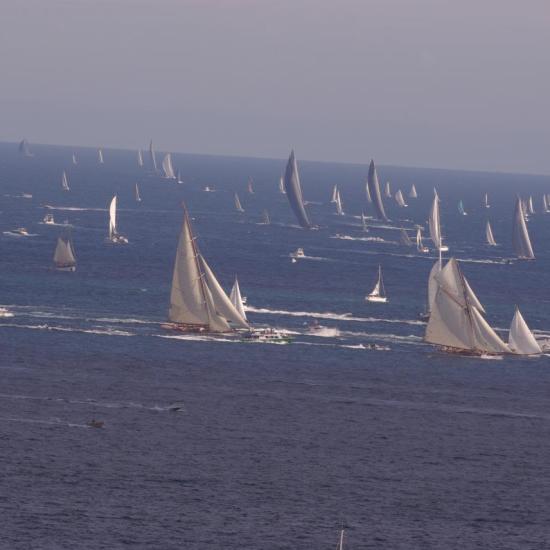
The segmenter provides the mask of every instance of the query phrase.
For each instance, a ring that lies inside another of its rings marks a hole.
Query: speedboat
[[[206,186],[205,186],[203,190],[205,192],[214,192],[214,189],[210,188],[212,187]]]
[[[4,307],[0,307],[0,318],[5,318],[14,317],[14,314]]]
[[[26,228],[22,227],[20,227],[13,231],[13,233],[16,233],[22,236],[29,236],[29,234]]]
[[[290,257],[294,259],[303,258],[305,257],[304,249],[302,248],[297,248],[295,252],[290,253]]]
[[[55,222],[53,214],[49,213],[47,213],[44,217],[43,219],[43,223],[46,224],[55,224]]]
[[[88,422],[87,421],[87,426],[94,428],[103,428],[105,423],[102,421],[94,419],[93,419]]]

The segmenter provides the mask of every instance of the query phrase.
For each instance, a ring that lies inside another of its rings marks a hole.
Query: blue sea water
[[[425,306],[427,278],[435,257],[400,245],[398,228],[426,223],[434,186],[439,190],[445,238],[496,328],[507,330],[517,303],[538,337],[550,336],[550,289],[548,284],[550,216],[540,213],[542,192],[550,192],[549,177],[379,167],[380,180],[403,190],[410,207],[400,210],[392,199],[385,202],[392,222],[363,234],[358,216],[364,208],[367,166],[300,162],[302,183],[311,218],[321,229],[308,232],[297,228],[286,199],[276,188],[285,161],[186,155],[172,156],[186,182],[180,186],[137,168],[135,152],[104,150],[105,165],[98,165],[95,149],[76,149],[80,164],[71,166],[72,148],[35,146],[33,159],[19,156],[15,144],[0,144],[0,304],[14,316],[0,318],[0,547],[10,549],[204,549],[334,549],[341,525],[346,525],[347,548],[418,549],[540,549],[550,547],[550,364],[547,357],[492,360],[444,355],[422,341],[425,327],[417,318]],[[291,345],[241,343],[227,338],[180,337],[164,331],[174,256],[182,218],[182,200],[188,206],[201,251],[227,290],[237,273],[252,322],[289,330],[295,338]],[[537,261],[511,261],[511,224],[515,194],[533,195],[538,212],[528,222]],[[76,274],[52,270],[52,255],[61,227],[40,224],[46,211],[71,224],[78,263]],[[128,246],[106,245],[107,204],[118,193],[120,231],[131,240]],[[389,304],[366,304],[364,297],[373,287],[381,263]],[[340,186],[346,216],[337,216],[328,202],[333,184]],[[499,247],[484,246],[485,220],[490,220]],[[318,336],[309,335],[305,324],[316,316],[325,328]],[[292,264],[288,254],[302,246],[308,258]],[[238,191],[246,213],[234,212],[233,192]],[[61,170],[67,169],[71,192],[61,191]],[[24,225],[33,237],[15,237],[8,232]],[[91,417],[105,421],[102,431],[86,426]],[[269,211],[273,224],[259,225],[264,207]],[[134,202],[134,183],[139,182],[143,202]],[[254,178],[255,195],[245,191],[249,175]],[[462,198],[468,216],[459,215],[457,205]],[[181,412],[168,411],[173,402],[184,404]],[[412,182],[420,198],[407,198]],[[485,192],[489,193],[490,210],[481,204]],[[364,349],[373,342],[387,351]]]

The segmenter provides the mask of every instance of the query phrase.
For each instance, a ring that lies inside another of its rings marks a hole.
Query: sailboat
[[[486,224],[486,232],[485,230],[487,244],[491,246],[496,246],[497,244],[494,238],[491,226],[489,221],[487,221]]]
[[[520,259],[534,259],[535,257],[528,232],[522,205],[522,201],[518,196],[517,198],[514,216],[513,239],[513,247],[516,254]]]
[[[247,189],[248,193],[253,194],[255,193],[253,185],[253,179],[251,178],[249,178],[247,185]]]
[[[440,200],[436,190],[434,188],[434,198],[428,219],[430,236],[436,248],[439,252],[444,252],[449,250],[448,246],[442,244],[442,237],[441,232],[440,217],[439,204]]]
[[[188,213],[184,206],[184,217],[175,260],[170,298],[169,317],[170,323],[162,326],[166,328],[186,332],[224,333],[233,331],[232,326],[249,330],[249,324],[237,310],[218,282],[214,274],[199,251],[196,240],[193,234]]]
[[[234,201],[235,207],[238,212],[244,212],[244,209],[243,209],[239,198],[237,193],[235,193],[234,196]]]
[[[230,294],[230,298],[231,302],[235,308],[239,313],[244,320],[248,322],[246,315],[244,305],[245,301],[241,294],[239,285],[237,277],[235,277],[235,281]]]
[[[390,185],[390,183],[388,180],[385,185],[385,195],[387,198],[391,198],[392,196]]]
[[[98,151],[98,163],[100,164],[104,164],[104,160],[103,153],[101,148],[99,148]]]
[[[364,232],[368,232],[368,228],[367,226],[366,217],[365,215],[362,211],[361,216],[362,228]]]
[[[530,196],[527,203],[528,210],[528,214],[533,215],[531,214],[535,214],[535,213],[532,196]]]
[[[301,227],[305,229],[312,229],[313,226],[309,219],[308,215],[305,209],[297,163],[294,151],[292,150],[287,163],[284,176],[284,187],[291,207]]]
[[[72,155],[72,163],[73,165],[77,165],[78,164],[77,157],[75,152],[73,152]]]
[[[409,197],[412,198],[416,199],[418,196],[416,188],[414,184],[412,184],[409,194]]]
[[[548,198],[546,194],[543,194],[543,212],[545,213],[549,213],[550,211],[548,200]]]
[[[279,180],[279,192],[282,194],[286,194],[286,192],[284,186],[284,179],[282,175]]]
[[[143,157],[141,149],[138,149],[137,154],[137,163],[139,167],[143,167],[144,165]]]
[[[177,169],[176,174],[176,180],[178,184],[183,184],[184,182],[182,178],[181,173],[179,169]]]
[[[386,295],[383,281],[382,274],[381,266],[379,265],[378,275],[378,279],[372,292],[368,295],[367,295],[365,299],[370,302],[385,303],[388,301]]]
[[[140,202],[142,201],[139,190],[138,183],[136,183],[135,186],[135,198],[136,202]]]
[[[33,155],[35,154],[31,153],[28,141],[24,139],[20,142],[19,147],[19,153],[23,155],[24,157],[29,158],[35,156]]]
[[[270,225],[270,219],[268,211],[265,208],[262,213],[262,222],[260,222],[264,225]]]
[[[76,269],[76,259],[72,242],[70,235],[58,237],[57,243],[54,254],[53,260],[55,268],[60,271],[65,271],[74,272]]]
[[[109,208],[109,233],[107,241],[116,244],[128,244],[128,239],[122,235],[119,234],[117,230],[116,217],[117,219],[117,194],[112,199]]]
[[[68,179],[65,171],[63,171],[61,181],[62,188],[64,191],[68,191],[70,190],[68,182]]]
[[[485,193],[484,198],[484,207],[486,208],[490,208],[490,205],[488,201],[488,195],[489,194]]]
[[[331,196],[331,200],[330,201],[331,203],[335,203],[337,202],[338,186],[336,185],[334,185]]]
[[[343,207],[341,197],[339,190],[337,191],[336,204],[336,214],[339,215],[344,215]]]
[[[423,244],[422,235],[420,227],[417,228],[416,239],[416,243],[418,252],[423,253],[428,253],[429,249]]]
[[[408,234],[403,227],[402,229],[401,227],[400,234],[400,238],[401,244],[405,245],[406,246],[412,246],[413,244]]]
[[[541,347],[536,340],[532,332],[529,328],[517,306],[515,312],[509,332],[508,345],[513,353],[524,355],[532,355],[542,353]]]
[[[344,529],[341,529],[340,534],[339,541],[336,550],[344,550]]]
[[[369,192],[372,199],[377,219],[381,221],[388,221],[384,208],[381,196],[380,188],[376,168],[372,159],[369,167],[368,178],[367,183]]]
[[[463,202],[461,199],[458,204],[458,210],[461,215],[467,215],[467,213],[464,208]]]
[[[445,352],[473,355],[498,355],[510,353],[510,347],[500,338],[483,317],[484,309],[465,278],[456,260],[452,257],[443,268],[434,277],[436,286],[435,293],[431,305],[431,311],[425,334],[425,341],[437,345]]]
[[[164,177],[167,179],[176,179],[176,178],[173,167],[170,153],[167,153],[164,157],[162,163],[162,168],[164,173]]]
[[[150,169],[154,172],[156,173],[158,171],[155,153],[153,146],[153,142],[152,139],[150,140],[149,151]]]
[[[400,207],[406,207],[408,206],[405,201],[401,190],[398,190],[395,195],[395,199],[397,203]]]

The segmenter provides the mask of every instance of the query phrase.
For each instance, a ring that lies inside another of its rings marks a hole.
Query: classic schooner
[[[234,306],[219,284],[214,274],[199,251],[195,238],[193,234],[187,210],[184,206],[184,217],[175,260],[170,298],[169,317],[170,323],[162,327],[186,332],[198,332],[215,333],[232,332],[236,328],[249,329],[248,323]]]

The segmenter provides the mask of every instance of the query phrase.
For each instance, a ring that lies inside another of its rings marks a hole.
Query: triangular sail
[[[380,188],[377,174],[373,159],[372,159],[369,167],[368,178],[368,190],[370,191],[370,195],[372,199],[377,218],[382,221],[388,221],[384,208],[381,196]]]
[[[341,196],[339,190],[337,191],[336,202],[336,213],[339,215],[344,215],[343,207],[342,202]]]
[[[463,202],[461,199],[458,204],[458,210],[461,215],[466,215],[466,213]]]
[[[284,178],[284,187],[291,207],[301,227],[305,229],[310,229],[312,225],[306,212],[303,200],[302,192],[298,168],[294,152],[292,150],[287,163]]]
[[[143,167],[144,163],[143,161],[143,157],[141,149],[138,149],[137,156],[137,163],[139,167]]]
[[[27,140],[25,139],[24,139],[20,142],[19,147],[19,153],[23,155],[25,157],[32,157],[33,155],[30,150],[29,144]]]
[[[409,194],[409,197],[415,199],[418,197],[418,196],[416,188],[414,184],[412,184]]]
[[[489,194],[485,193],[484,198],[484,204],[485,208],[490,208],[490,205],[488,199],[488,195]]]
[[[77,165],[78,163],[76,152],[75,154],[73,151],[72,156],[72,163],[73,165]]]
[[[423,252],[425,247],[424,246],[422,238],[422,235],[420,227],[418,229],[417,227],[416,239],[417,249],[419,252]]]
[[[164,156],[162,163],[162,168],[164,173],[164,177],[168,179],[176,179],[174,169],[172,164],[171,155],[172,154],[168,153]]]
[[[544,213],[546,213],[550,212],[548,201],[548,198],[546,194],[543,194],[543,209]]]
[[[63,171],[61,181],[62,189],[65,191],[69,191],[70,189],[69,187],[67,175],[65,171]]]
[[[104,164],[104,159],[102,149],[100,149],[102,148],[98,149],[98,160],[99,164]]]
[[[512,351],[517,354],[523,354],[527,355],[534,354],[538,354],[542,352],[541,348],[525,321],[518,308],[517,307],[510,327],[508,343]]]
[[[255,193],[254,189],[253,180],[252,178],[249,178],[247,185],[247,189],[248,193],[253,194]]]
[[[486,232],[485,230],[487,244],[491,246],[496,246],[497,244],[494,238],[491,226],[489,221],[487,221],[486,224]]]
[[[535,213],[532,196],[530,196],[527,203],[528,211],[529,214],[535,214]]]
[[[398,190],[395,195],[395,199],[397,203],[400,207],[406,207],[408,206],[405,201],[401,190]]]
[[[244,210],[242,207],[239,197],[237,193],[235,193],[234,196],[234,201],[235,207],[238,212],[244,212]]]
[[[282,194],[286,194],[286,192],[284,186],[284,179],[282,175],[279,180],[279,192]]]
[[[441,260],[437,260],[432,267],[429,275],[428,282],[428,313],[431,312],[432,307],[435,297],[437,291],[438,285],[437,277],[440,272],[442,268],[442,264]]]
[[[402,244],[408,246],[412,246],[413,244],[408,234],[403,227],[402,229],[401,227],[400,234],[400,240]]]
[[[522,205],[522,200],[518,197],[516,201],[516,204],[514,216],[513,239],[513,247],[517,256],[521,259],[534,259],[535,257],[528,232]]]
[[[235,281],[230,294],[230,299],[232,303],[235,308],[239,313],[244,320],[247,321],[246,312],[245,314],[244,306],[237,277],[235,277]]]
[[[142,199],[141,198],[138,185],[136,182],[135,187],[135,198],[136,202],[141,202]]]
[[[388,180],[385,185],[385,195],[387,198],[391,198],[392,196],[391,190],[390,183]]]
[[[153,146],[153,142],[151,138],[149,149],[149,153],[150,167],[152,171],[157,172],[157,165],[155,153]]]
[[[334,185],[331,196],[331,198],[330,202],[332,203],[336,203],[337,199],[338,187],[337,185]]]
[[[340,533],[339,541],[336,550],[344,550],[344,529],[342,529]]]
[[[429,216],[429,221],[428,219],[430,236],[437,250],[441,250],[442,242],[440,221],[439,204],[439,198],[437,193],[434,189],[434,197]]]
[[[117,213],[117,196],[115,195],[112,199],[109,208],[109,238],[111,239],[117,235],[116,217]]]
[[[69,237],[58,237],[57,244],[55,250],[53,259],[54,263],[57,267],[68,267],[76,265],[76,260],[73,249],[71,241]]]

